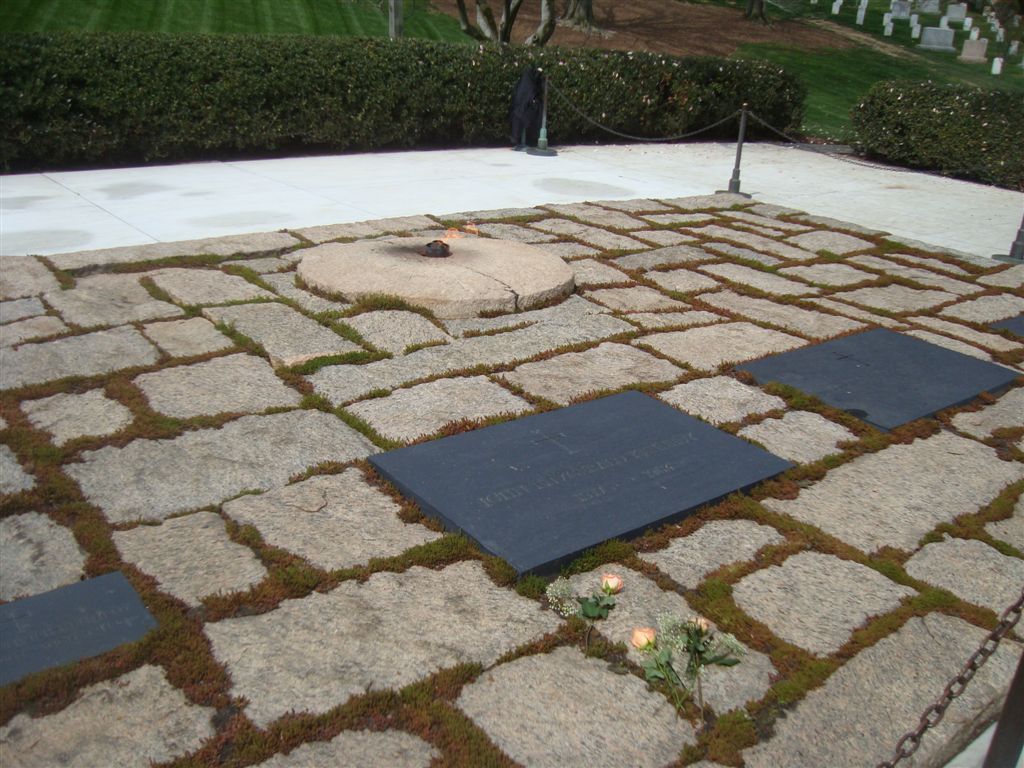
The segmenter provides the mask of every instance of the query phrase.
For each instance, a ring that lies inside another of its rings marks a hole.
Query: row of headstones
[[[967,3],[950,3],[941,19],[939,27],[921,27],[919,13],[911,13],[911,0],[891,0],[891,11],[883,16],[883,35],[892,36],[894,20],[908,20],[911,26],[911,39],[920,39],[919,47],[925,50],[948,52],[956,52],[954,45],[954,30],[948,25],[952,22],[960,22],[964,31],[970,31],[970,37],[965,42],[958,60],[970,63],[987,63],[988,38],[980,38],[980,27],[973,27],[973,20],[967,13]],[[940,0],[920,0],[916,7],[920,13],[941,13]],[[996,42],[1004,42],[1005,32],[995,16],[986,16],[989,24],[996,34]],[[864,25],[868,0],[860,0],[856,18],[857,25]],[[992,63],[992,75],[1001,74],[1004,61],[1002,57],[995,57]],[[1016,56],[1019,50],[1019,41],[1011,41],[1008,52],[1008,56]],[[832,15],[839,14],[844,0],[833,0]]]

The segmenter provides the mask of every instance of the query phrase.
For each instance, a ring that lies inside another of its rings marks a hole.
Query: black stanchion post
[[[1017,765],[1024,748],[1024,728],[1020,728],[1024,720],[1024,656],[1022,656],[1013,679],[999,720],[983,764],[983,768],[1006,768]],[[1024,248],[1020,237],[1016,243]]]
[[[1011,263],[1024,263],[1024,219],[1022,219],[1022,223],[1017,233],[1016,238],[1011,247],[1008,255],[999,254],[992,257],[996,260]]]
[[[748,104],[743,102],[740,112],[740,119],[736,153],[734,166],[731,178],[728,185],[728,192],[741,195],[750,199],[751,195],[740,192],[740,173],[741,159],[747,123],[748,111]]]
[[[555,150],[549,149],[547,135],[547,123],[548,83],[546,73],[543,76],[542,101],[542,119],[537,146],[528,148],[527,153],[532,155],[547,156],[554,156],[558,154]]]

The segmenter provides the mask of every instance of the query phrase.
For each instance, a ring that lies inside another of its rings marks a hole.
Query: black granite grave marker
[[[1003,320],[990,324],[988,327],[999,330],[1007,330],[1017,336],[1024,338],[1024,314]]]
[[[683,518],[698,508],[791,468],[792,464],[639,392],[629,392],[370,457],[371,464],[404,494],[417,502],[424,513],[441,521],[447,529],[464,532],[487,552],[505,559],[519,572],[552,572],[587,549],[611,539],[635,536],[650,527]]]
[[[0,685],[7,685],[35,672],[98,655],[124,644],[140,639],[157,624],[121,572],[114,572],[0,606]]]
[[[817,397],[828,405],[847,411],[877,428],[887,431],[906,423],[970,401],[983,392],[997,391],[1011,384],[1019,373],[921,340],[885,329],[873,330],[790,351],[738,366],[754,375],[759,384],[771,381],[786,384]]]

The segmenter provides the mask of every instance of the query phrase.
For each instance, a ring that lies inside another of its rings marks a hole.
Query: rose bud
[[[639,650],[643,651],[653,646],[656,639],[656,629],[649,627],[642,627],[633,629],[631,640],[631,644]]]
[[[602,591],[609,595],[616,594],[623,590],[623,580],[619,575],[613,574],[603,574],[601,578],[601,587]]]
[[[707,619],[699,616],[692,620],[692,622],[701,632],[706,634],[710,629],[710,624]]]

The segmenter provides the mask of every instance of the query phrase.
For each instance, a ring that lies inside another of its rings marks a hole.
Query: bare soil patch
[[[548,45],[555,46],[647,51],[677,56],[698,55],[729,56],[745,43],[769,43],[805,49],[848,48],[856,44],[848,37],[800,20],[773,22],[767,25],[744,19],[741,9],[681,2],[677,0],[631,0],[625,3],[614,0],[595,0],[594,11],[599,30],[581,30],[560,23]],[[539,20],[540,0],[525,0],[513,31],[514,41],[521,42],[536,29]],[[432,5],[439,11],[458,19],[456,0],[432,0]],[[469,14],[473,20],[475,7],[473,0],[465,0]],[[556,0],[559,10],[563,3]]]

